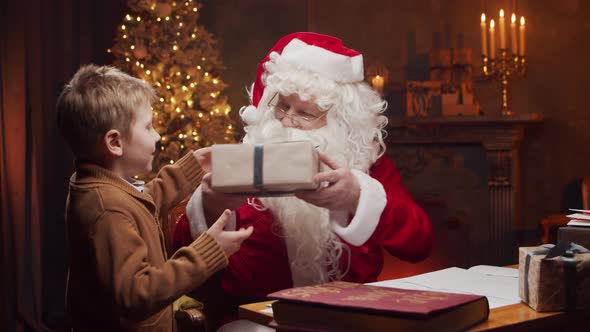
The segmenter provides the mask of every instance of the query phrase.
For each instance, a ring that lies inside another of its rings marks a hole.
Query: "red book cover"
[[[383,312],[419,318],[425,318],[445,310],[483,299],[488,303],[484,296],[426,291],[391,288],[337,281],[318,285],[293,288],[283,290],[269,294],[269,298],[284,301],[359,310],[371,312]]]

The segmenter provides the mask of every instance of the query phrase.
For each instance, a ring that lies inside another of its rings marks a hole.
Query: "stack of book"
[[[590,210],[570,209],[570,211],[575,212],[566,216],[571,219],[570,220],[567,224],[569,226],[586,227],[590,227]]]
[[[269,298],[279,300],[272,304],[274,322],[270,324],[280,331],[319,331],[323,332],[382,331],[462,331],[488,319],[489,307],[486,296],[393,288],[343,282],[338,281],[324,284],[287,289],[270,294]]]
[[[557,239],[561,241],[568,241],[573,242],[582,246],[586,248],[590,248],[590,210],[570,209],[573,213],[566,216],[571,220],[567,223],[567,227],[560,227],[558,230],[558,234]]]

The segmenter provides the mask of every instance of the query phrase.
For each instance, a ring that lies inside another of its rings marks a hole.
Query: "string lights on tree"
[[[219,58],[216,42],[210,33],[197,24],[201,5],[197,1],[189,0],[182,1],[128,0],[130,13],[126,14],[118,28],[113,47],[107,51],[112,54],[116,66],[152,84],[156,90],[158,98],[153,105],[154,126],[161,138],[154,160],[154,173],[166,164],[172,164],[189,151],[214,144],[231,143],[235,142],[235,129],[229,116],[231,110],[226,98],[220,94],[227,86],[218,75],[224,68]]]

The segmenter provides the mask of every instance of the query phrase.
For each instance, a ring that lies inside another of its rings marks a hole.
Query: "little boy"
[[[166,211],[177,204],[197,187],[210,162],[210,149],[201,149],[186,155],[174,164],[162,168],[155,179],[146,184],[132,180],[132,176],[151,171],[155,144],[161,138],[153,128],[151,105],[155,97],[154,89],[144,81],[130,76],[112,67],[90,65],[80,68],[61,93],[57,103],[57,124],[76,157],[76,172],[71,176],[66,209],[66,220],[70,261],[67,286],[67,306],[75,331],[173,331],[174,324],[171,302],[202,283],[213,274],[226,266],[228,257],[238,249],[242,241],[252,233],[252,229],[229,232],[222,230],[229,219],[229,211],[225,211],[212,228],[189,245],[180,249],[168,260],[165,250],[164,239],[159,217],[160,211]]]

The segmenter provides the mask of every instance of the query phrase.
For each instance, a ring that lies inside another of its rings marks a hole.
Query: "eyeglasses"
[[[329,110],[324,111],[322,115],[315,117],[311,116],[292,114],[288,113],[289,109],[284,106],[279,104],[278,92],[273,95],[273,96],[270,100],[267,105],[268,107],[273,109],[275,116],[278,120],[282,120],[286,116],[290,118],[293,122],[299,125],[303,123],[310,124],[322,118],[326,115]]]

